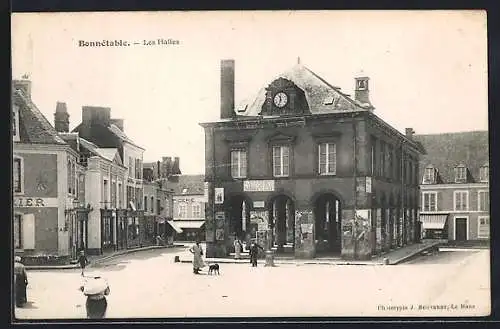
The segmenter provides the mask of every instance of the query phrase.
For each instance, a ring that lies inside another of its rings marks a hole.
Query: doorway
[[[294,253],[295,227],[295,208],[293,200],[287,195],[281,194],[270,200],[268,209],[269,213],[269,218],[271,226],[272,247],[275,248],[277,253]]]
[[[329,193],[325,193],[318,197],[314,205],[314,211],[316,239],[316,250],[317,254],[339,254],[341,251],[341,214],[342,212],[340,199],[333,194]]]
[[[466,241],[467,239],[468,218],[466,217],[456,217],[455,220],[455,241]]]

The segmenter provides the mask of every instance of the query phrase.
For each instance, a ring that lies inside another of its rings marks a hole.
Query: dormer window
[[[455,168],[455,182],[458,183],[465,182],[466,180],[466,168],[464,165],[460,165]]]
[[[12,131],[13,141],[20,141],[19,132],[19,107],[15,105],[13,106],[12,119]]]
[[[430,166],[426,168],[425,169],[423,181],[424,184],[435,184],[436,179],[435,174],[436,172],[434,167]]]
[[[483,165],[480,169],[480,181],[483,182],[488,182],[489,180],[489,165],[487,164],[485,165]]]

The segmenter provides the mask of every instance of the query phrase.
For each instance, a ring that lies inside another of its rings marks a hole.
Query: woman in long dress
[[[21,262],[21,257],[17,256],[15,257],[14,270],[15,298],[16,306],[21,307],[27,302],[27,298],[26,289],[28,282],[27,275],[25,267]]]
[[[200,244],[200,240],[195,242],[197,243],[188,250],[193,254],[193,273],[195,274],[199,274],[200,269],[206,266],[202,258],[203,254],[203,250]]]
[[[240,259],[241,253],[241,244],[239,238],[236,237],[234,241],[235,257],[235,259]]]

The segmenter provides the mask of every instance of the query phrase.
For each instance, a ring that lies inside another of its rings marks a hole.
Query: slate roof
[[[55,129],[32,101],[30,98],[25,95],[22,90],[14,90],[13,95],[13,100],[15,104],[19,106],[19,135],[20,141],[17,143],[38,144],[48,144],[67,145],[67,143],[60,137]]]
[[[300,88],[304,91],[310,110],[312,114],[366,110],[374,108],[369,104],[362,104],[340,91],[340,88],[332,85],[305,66],[299,63],[295,65],[289,70],[275,77],[272,81],[279,78],[284,78],[292,81]],[[242,102],[235,107],[235,114],[243,116],[257,116],[261,111],[266,97],[266,89],[271,81],[260,89],[256,96]],[[326,105],[324,101],[333,97],[333,104]]]
[[[134,142],[118,127],[114,124],[110,124],[108,127],[109,132],[110,131],[119,138],[123,141],[133,145],[142,149],[144,149],[138,145]]]
[[[431,165],[438,170],[438,175],[440,176],[442,183],[455,183],[455,175],[454,168],[462,163],[467,168],[469,173],[469,182],[479,182],[479,175],[480,167],[489,163],[489,146],[488,131],[472,131],[466,132],[449,133],[426,135],[414,135],[414,139],[422,144],[425,148],[427,154],[421,157],[419,178],[422,183],[424,171],[427,166]]]
[[[175,177],[173,181],[169,180],[166,187],[173,189],[175,195],[204,195],[204,187],[205,175],[180,175]],[[183,193],[183,191],[185,188],[187,192]]]

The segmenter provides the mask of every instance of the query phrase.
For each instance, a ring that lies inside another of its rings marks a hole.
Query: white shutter
[[[22,220],[22,245],[23,249],[35,249],[35,218],[34,214],[24,214]]]

